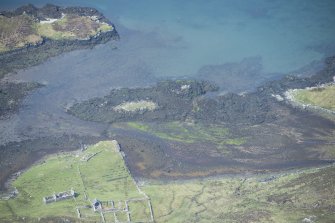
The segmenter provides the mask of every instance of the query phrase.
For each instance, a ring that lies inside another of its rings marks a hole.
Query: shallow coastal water
[[[55,0],[52,4],[67,5],[84,5],[94,7],[101,11],[115,23],[123,39],[127,34],[123,27],[140,32],[137,38],[132,40],[134,45],[133,56],[141,56],[145,63],[149,64],[156,75],[162,76],[181,75],[191,75],[197,73],[200,68],[205,65],[216,65],[231,62],[238,62],[247,57],[260,57],[264,73],[286,73],[297,69],[308,64],[314,60],[322,59],[326,50],[329,54],[335,47],[333,37],[335,33],[335,18],[333,14],[335,7],[334,1],[325,0],[321,1],[303,0],[294,1],[258,0],[246,1],[220,0],[206,1],[202,0],[181,2],[176,0],[162,1],[149,0],[141,1],[118,0],[110,1],[63,1]],[[1,3],[2,8],[14,8],[27,2],[25,1],[5,1]],[[33,0],[31,3],[41,6],[49,1]],[[138,45],[145,39],[147,44]]]
[[[334,35],[335,31],[334,1],[271,1],[267,0],[249,1],[205,1],[201,0],[180,2],[176,0],[164,1],[147,0],[143,1],[65,1],[55,1],[51,3],[66,6],[77,5],[95,7],[114,22],[121,37],[120,41],[96,47],[92,50],[76,51],[52,59],[45,63],[10,76],[9,80],[37,81],[47,86],[38,90],[25,100],[25,106],[21,109],[15,129],[4,122],[0,131],[4,134],[8,128],[21,134],[27,134],[27,129],[32,134],[48,134],[49,130],[62,132],[66,128],[61,122],[78,127],[80,121],[74,119],[63,113],[64,107],[76,101],[106,94],[111,88],[118,87],[141,86],[151,84],[158,78],[176,76],[186,76],[208,78],[220,85],[222,91],[234,91],[239,92],[253,89],[264,81],[292,72],[319,60],[335,51]],[[16,1],[4,1],[0,4],[2,9],[13,9],[27,2],[18,0]],[[308,75],[322,67],[318,62],[309,67]],[[49,1],[33,0],[32,4],[42,6]],[[6,136],[1,138],[2,143],[12,140]],[[87,127],[72,130],[77,133]],[[295,73],[303,75],[303,71]],[[87,128],[87,133],[93,130]]]

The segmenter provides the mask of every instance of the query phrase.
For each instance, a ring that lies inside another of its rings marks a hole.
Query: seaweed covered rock
[[[22,100],[29,92],[30,91],[42,86],[41,84],[35,83],[16,83],[0,82],[0,119],[4,118],[17,110]]]
[[[150,88],[145,88],[131,89],[125,88],[112,91],[109,95],[102,98],[96,98],[73,105],[68,112],[86,120],[102,122],[146,121],[172,121],[170,120],[185,121],[192,120],[207,123],[219,123],[242,124],[254,125],[266,122],[271,123],[291,112],[295,112],[293,108],[277,98],[282,98],[285,91],[291,88],[301,88],[318,84],[332,81],[335,74],[335,57],[326,60],[326,68],[310,78],[303,78],[292,76],[287,76],[280,80],[268,82],[255,92],[243,94],[229,93],[222,95],[210,96],[206,93],[218,90],[217,86],[205,81],[182,80],[170,81],[162,81],[155,86]],[[146,105],[151,105],[150,109],[143,106]],[[127,109],[115,109],[123,107]]]
[[[126,88],[112,90],[110,94],[102,98],[96,98],[73,105],[68,112],[86,120],[106,122],[115,122],[137,120],[147,121],[162,120],[183,120],[192,113],[193,103],[193,99],[211,91],[216,91],[217,87],[205,81],[181,80],[175,81],[165,81],[159,82],[156,86],[147,88],[138,88],[134,89]],[[149,104],[154,105],[149,108],[144,106]],[[125,109],[118,109],[123,107]]]

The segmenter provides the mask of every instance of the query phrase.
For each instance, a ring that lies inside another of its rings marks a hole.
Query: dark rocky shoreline
[[[102,44],[107,42],[112,39],[116,40],[120,38],[119,37],[117,31],[115,30],[103,33],[102,33],[87,40],[53,40],[45,38],[41,44],[37,45],[30,45],[23,48],[19,49],[6,53],[0,54],[0,77],[2,77],[6,74],[12,72],[16,70],[23,69],[40,64],[49,58],[62,54],[62,53],[80,49],[84,49],[91,48],[98,44]]]
[[[250,124],[272,123],[278,119],[278,110],[282,107],[289,107],[286,109],[293,109],[286,104],[275,99],[274,95],[284,96],[285,91],[289,89],[310,87],[320,84],[332,82],[335,74],[335,57],[331,57],[326,60],[326,68],[310,78],[303,78],[292,76],[287,76],[277,81],[271,81],[258,88],[256,92],[243,94],[229,93],[221,96],[205,97],[206,93],[217,90],[216,86],[212,85],[208,82],[183,80],[171,81],[164,81],[159,83],[155,86],[150,88],[129,89],[125,88],[112,90],[111,93],[103,98],[96,98],[73,105],[68,112],[84,120],[113,123],[115,122],[138,121],[185,121],[190,120],[211,123]],[[159,108],[153,111],[141,111],[140,113],[120,112],[114,111],[112,108],[123,102],[141,100],[151,100],[158,104]],[[181,86],[190,86],[190,88],[183,91]]]

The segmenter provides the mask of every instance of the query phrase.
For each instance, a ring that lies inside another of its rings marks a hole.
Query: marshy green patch
[[[222,125],[207,124],[195,123],[175,122],[153,123],[129,122],[128,121],[127,125],[132,128],[152,134],[163,139],[185,143],[210,142],[215,144],[220,147],[227,145],[241,145],[246,142],[246,138],[237,137],[235,138],[229,131],[229,129]]]

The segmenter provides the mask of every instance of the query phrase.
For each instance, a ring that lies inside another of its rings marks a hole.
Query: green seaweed
[[[181,122],[169,122],[156,124],[152,123],[128,122],[127,126],[145,132],[152,134],[160,138],[168,140],[186,143],[209,142],[220,146],[221,149],[225,145],[241,145],[246,143],[246,138],[242,138],[234,137],[229,131],[229,129],[222,125],[218,125],[192,124]]]

